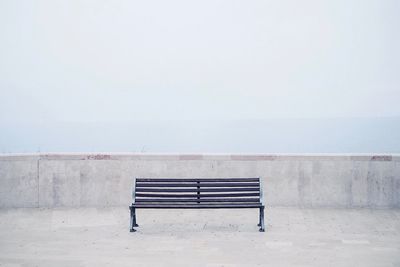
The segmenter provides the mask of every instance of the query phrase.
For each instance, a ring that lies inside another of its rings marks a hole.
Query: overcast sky
[[[174,120],[255,120],[287,118],[376,117],[400,117],[400,1],[371,0],[353,1],[303,1],[291,0],[269,1],[253,0],[151,1],[73,1],[61,0],[32,1],[0,0],[0,126],[15,123],[41,123],[48,127],[55,123],[115,122],[128,123],[139,120],[159,121]]]

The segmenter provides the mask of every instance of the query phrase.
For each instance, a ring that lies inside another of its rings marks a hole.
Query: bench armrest
[[[132,195],[132,204],[135,204],[135,199],[136,195],[135,197],[136,191],[136,178],[133,179]]]
[[[260,184],[260,201],[263,206],[265,206],[264,191],[263,180],[260,176],[259,178]]]

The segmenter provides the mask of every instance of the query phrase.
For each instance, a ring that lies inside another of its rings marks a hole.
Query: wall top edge
[[[291,154],[287,153],[259,154],[234,154],[212,153],[198,154],[158,153],[109,153],[105,152],[99,153],[85,153],[14,153],[0,154],[0,161],[12,160],[16,161],[31,160],[207,160],[248,161],[260,161],[283,160],[332,160],[367,161],[400,161],[400,153],[300,153],[295,153]]]

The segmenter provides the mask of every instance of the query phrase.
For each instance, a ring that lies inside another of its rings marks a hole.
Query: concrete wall
[[[92,206],[128,206],[130,202],[132,177],[256,177],[260,176],[264,179],[265,193],[267,205],[278,206],[320,207],[400,207],[400,155],[242,155],[160,155],[138,154],[41,154],[17,155],[0,155],[0,208],[19,207],[69,207]]]

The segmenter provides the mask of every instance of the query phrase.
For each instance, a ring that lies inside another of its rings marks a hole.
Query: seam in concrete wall
[[[37,207],[41,206],[40,205],[40,157],[37,161]]]

